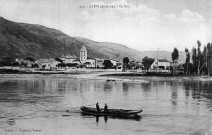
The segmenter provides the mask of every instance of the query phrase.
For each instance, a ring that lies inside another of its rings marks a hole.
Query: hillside
[[[0,20],[0,57],[6,56],[7,57],[18,58],[33,57],[37,59],[42,58],[52,58],[59,57],[63,55],[72,55],[79,56],[79,52],[81,47],[85,45],[87,50],[90,57],[100,58],[123,59],[123,57],[128,57],[131,59],[141,60],[145,56],[156,58],[159,56],[159,58],[165,58],[171,60],[171,52],[159,52],[157,56],[157,52],[140,52],[123,45],[113,43],[101,42],[96,42],[88,39],[77,37],[71,37],[67,35],[60,31],[39,25],[19,23],[12,22],[5,19],[1,17]],[[181,52],[179,60],[184,62],[185,58],[184,52]]]

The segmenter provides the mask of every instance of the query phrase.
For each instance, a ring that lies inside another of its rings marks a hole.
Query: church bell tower
[[[87,59],[87,51],[85,46],[83,45],[80,51],[80,61],[83,65]]]

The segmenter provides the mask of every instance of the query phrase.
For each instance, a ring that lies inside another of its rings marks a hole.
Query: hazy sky
[[[120,43],[141,51],[150,51],[160,49],[166,51],[172,51],[175,46],[181,51],[184,51],[185,47],[191,48],[196,45],[196,41],[199,40],[204,44],[212,41],[212,0],[0,0],[0,16],[1,16],[12,21],[43,25],[47,27],[58,29],[71,36],[88,38],[95,41]],[[111,5],[117,7],[115,8],[89,8],[89,5]],[[121,6],[127,5],[129,8],[116,8],[120,5]],[[83,6],[86,8],[79,8]]]

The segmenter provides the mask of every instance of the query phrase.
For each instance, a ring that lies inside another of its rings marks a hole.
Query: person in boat
[[[96,108],[97,112],[100,112],[100,110],[98,102],[96,104]]]
[[[108,111],[108,107],[106,103],[105,102],[104,111],[107,112]]]

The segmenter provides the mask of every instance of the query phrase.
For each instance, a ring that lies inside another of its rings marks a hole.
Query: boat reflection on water
[[[107,123],[109,117],[109,119],[116,119],[131,120],[140,121],[142,118],[143,117],[139,115],[131,116],[120,117],[114,116],[98,116],[86,114],[82,112],[81,111],[81,116],[85,117],[88,116],[92,116],[88,118],[95,118],[96,116],[96,121],[98,124],[100,117],[104,118],[105,123]]]

